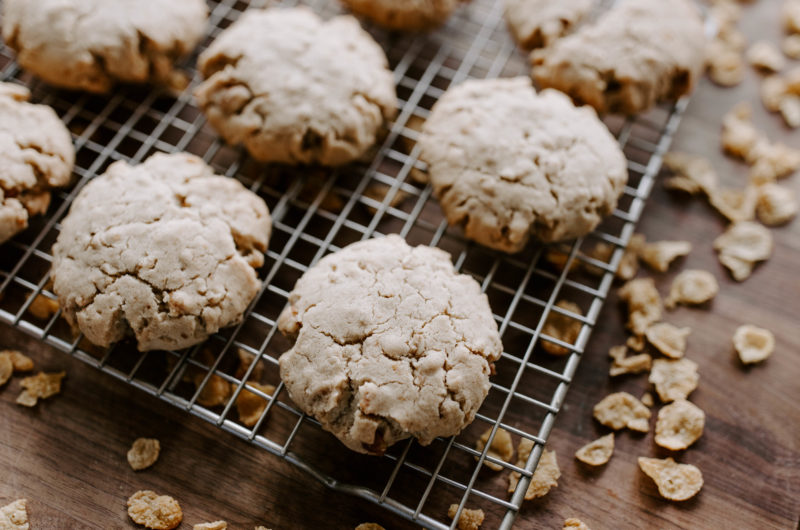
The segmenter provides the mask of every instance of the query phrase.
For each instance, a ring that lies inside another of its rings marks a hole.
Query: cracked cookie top
[[[52,280],[64,317],[93,343],[105,347],[130,335],[135,336],[140,350],[179,349],[199,343],[221,328],[238,322],[261,285],[253,268],[262,266],[271,228],[271,223],[266,203],[235,180],[216,175],[200,158],[184,153],[168,155],[156,153],[140,165],[132,166],[122,161],[112,164],[105,173],[89,182],[75,198],[53,249]]]
[[[222,33],[200,57],[198,66],[206,80],[196,90],[196,98],[212,126],[231,144],[243,144],[254,158],[261,161],[336,166],[358,159],[374,144],[384,122],[395,115],[397,106],[394,81],[384,52],[353,16],[342,16],[324,21],[307,8],[273,9],[248,10],[229,28]]]
[[[531,235],[546,242],[575,238],[593,230],[605,215],[613,210],[627,180],[626,160],[616,141],[590,107],[576,108],[564,94],[549,90],[536,94],[528,78],[519,77],[514,79],[472,80],[449,89],[434,106],[420,137],[421,159],[427,163],[431,183],[450,224],[463,226],[467,237],[487,246],[507,252],[521,251]]]
[[[2,166],[0,173],[0,244],[27,227],[29,215],[46,212],[50,198],[49,188],[66,186],[70,181],[75,155],[70,133],[53,110],[48,106],[28,103],[30,93],[25,87],[9,83],[0,83],[0,159]]]
[[[341,0],[343,4],[355,13],[362,15],[385,27],[398,30],[417,31],[431,29],[444,23],[460,4],[463,0]]]
[[[489,376],[503,349],[488,300],[473,277],[457,273],[446,251],[422,246],[412,248],[398,235],[355,243],[322,259],[299,279],[278,322],[280,330],[295,341],[294,346],[280,357],[280,375],[293,401],[354,451],[378,455],[395,442],[413,436],[426,446],[436,437],[455,435],[471,422],[489,390]]]
[[[558,89],[570,95],[577,104],[589,104],[602,114],[607,112],[633,114],[645,111],[658,102],[675,100],[691,91],[702,72],[705,54],[705,36],[703,23],[695,2],[688,0],[625,0],[598,19],[595,24],[583,27],[575,33],[555,42],[551,47],[534,51],[531,57],[533,66],[532,75],[540,87]]]
[[[116,81],[137,83],[151,81],[174,85],[173,63],[190,52],[203,36],[209,10],[203,0],[5,0],[3,4],[2,30],[6,43],[17,52],[18,63],[52,85],[98,93],[108,92]]]

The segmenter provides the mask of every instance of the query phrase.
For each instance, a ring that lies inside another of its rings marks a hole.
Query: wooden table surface
[[[578,517],[594,528],[799,528],[800,515],[800,221],[772,231],[776,243],[773,257],[742,284],[733,282],[717,262],[710,243],[726,225],[703,201],[673,195],[656,186],[639,229],[651,239],[688,239],[695,250],[666,274],[654,276],[663,294],[680,268],[703,268],[719,278],[722,290],[708,309],[678,309],[667,316],[672,323],[693,327],[687,356],[699,364],[700,385],[691,398],[707,415],[705,434],[679,459],[701,467],[706,486],[696,498],[680,504],[661,501],[652,483],[637,470],[637,456],[666,456],[649,435],[619,433],[613,461],[597,472],[585,472],[571,457],[577,448],[603,433],[591,416],[592,406],[608,392],[625,390],[640,396],[648,387],[645,375],[609,380],[607,348],[624,341],[623,312],[614,294],[605,307],[547,446],[557,452],[563,473],[558,486],[545,498],[525,503],[517,522],[517,528],[560,528],[564,518]],[[169,405],[124,384],[5,325],[0,325],[0,348],[17,348],[33,356],[39,369],[67,371],[64,393],[30,410],[14,405],[20,378],[0,390],[0,504],[26,496],[33,528],[134,528],[126,514],[125,501],[136,490],[149,488],[178,498],[186,515],[181,529],[203,521],[226,519],[233,528],[251,528],[257,523],[273,528],[351,528],[364,521],[375,521],[390,529],[414,527],[371,503],[332,492],[283,461]],[[673,148],[710,156],[726,186],[743,186],[747,168],[722,156],[718,148],[721,115],[741,99],[753,102],[757,121],[772,137],[800,147],[800,132],[788,132],[777,115],[769,115],[758,102],[759,75],[749,71],[746,82],[733,89],[720,89],[704,80],[696,91]],[[736,327],[747,322],[766,327],[776,333],[777,352],[764,364],[744,369],[732,352],[731,337]],[[779,43],[779,0],[764,0],[746,9],[741,27],[752,41],[764,39]],[[138,474],[130,470],[124,456],[132,440],[142,435],[161,439],[163,451],[154,468]],[[800,194],[800,175],[782,182]]]

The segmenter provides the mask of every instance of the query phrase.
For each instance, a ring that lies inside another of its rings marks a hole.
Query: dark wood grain
[[[670,194],[657,186],[644,214],[640,230],[651,239],[689,239],[696,249],[666,274],[654,276],[663,294],[680,268],[702,268],[715,273],[723,289],[708,309],[681,308],[667,315],[670,322],[692,327],[688,357],[698,362],[702,382],[691,399],[707,413],[706,433],[694,447],[673,457],[700,467],[707,483],[697,498],[678,504],[661,501],[652,483],[637,470],[637,456],[667,456],[648,435],[620,433],[612,462],[599,471],[586,471],[571,458],[577,448],[605,432],[591,418],[591,407],[607,393],[624,389],[638,396],[648,389],[645,375],[609,380],[607,348],[624,341],[623,313],[614,294],[606,305],[548,444],[557,452],[563,475],[557,487],[547,497],[525,504],[517,523],[518,528],[559,528],[566,517],[579,517],[594,528],[797,528],[800,520],[800,222],[774,230],[775,255],[744,284],[733,282],[717,262],[710,243],[726,225],[704,202]],[[205,520],[226,519],[233,528],[250,528],[259,523],[274,528],[351,528],[364,521],[375,521],[389,529],[414,527],[370,503],[332,492],[286,463],[202,421],[126,385],[5,325],[0,326],[0,347],[15,347],[30,353],[40,369],[68,371],[63,393],[31,410],[13,405],[20,386],[17,378],[0,391],[0,505],[17,497],[28,497],[33,528],[131,528],[124,501],[134,491],[147,488],[175,496],[184,508],[184,528]],[[749,99],[756,110],[756,122],[774,138],[800,147],[800,133],[786,130],[777,116],[766,113],[758,101],[758,75],[749,71],[747,81],[734,89],[720,89],[704,81],[695,95],[678,134],[674,148],[710,156],[726,186],[742,186],[747,168],[722,156],[718,148],[721,116],[736,102]],[[731,337],[736,327],[746,322],[770,328],[777,337],[777,352],[764,364],[744,369],[732,353]],[[779,42],[779,0],[764,0],[746,9],[742,28],[752,38]],[[162,456],[153,468],[138,474],[129,469],[124,456],[131,442],[142,435],[161,439]],[[783,181],[800,195],[800,176]]]

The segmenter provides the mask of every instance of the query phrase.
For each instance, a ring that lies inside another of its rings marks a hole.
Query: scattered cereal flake
[[[709,204],[727,219],[732,222],[751,221],[755,216],[755,212],[758,194],[756,187],[752,185],[748,185],[743,189],[723,189],[716,190],[709,195]]]
[[[214,522],[202,523],[193,525],[193,530],[226,530],[228,526],[226,521],[219,520]]]
[[[609,350],[609,356],[612,360],[617,361],[617,360],[625,358],[627,351],[627,347],[624,345],[618,345],[616,346],[612,346]]]
[[[17,397],[16,402],[17,404],[28,407],[33,407],[38,403],[38,398],[26,390],[25,390]]]
[[[154,530],[170,530],[177,527],[182,522],[183,516],[181,509],[177,501],[168,496],[161,495],[149,490],[143,490],[133,494],[127,501],[129,517],[136,523]]]
[[[694,404],[684,399],[679,399],[661,408],[658,413],[655,432],[655,441],[657,445],[673,451],[682,450],[687,448],[700,438],[703,433],[705,418],[704,412]]]
[[[5,530],[29,530],[29,524],[26,503],[27,505],[27,499],[20,499],[0,508],[0,529]]]
[[[610,262],[612,256],[615,248],[614,246],[604,242],[599,242],[594,245],[594,247],[586,252],[586,255],[591,258],[606,264]],[[605,272],[602,268],[588,263],[583,263],[583,267],[586,272],[594,276],[603,276]]]
[[[783,97],[780,103],[779,110],[787,126],[793,129],[800,127],[800,96],[790,94]]]
[[[609,375],[612,377],[628,374],[636,374],[646,372],[650,370],[652,362],[652,357],[646,353],[641,353],[639,354],[615,359],[609,370]]]
[[[232,392],[231,385],[224,379],[218,375],[213,374],[208,380],[197,398],[197,403],[203,406],[208,407],[221,406],[226,404]],[[194,382],[196,386],[201,386],[205,377],[205,373],[200,372],[194,376]]]
[[[797,214],[799,208],[797,198],[792,190],[774,183],[770,183],[759,187],[759,195],[757,205],[757,210],[758,219],[764,224],[768,226],[776,226],[784,224],[792,220]]]
[[[510,434],[504,429],[498,428],[493,440],[487,452],[487,455],[506,462],[510,462],[514,453],[512,440]],[[481,436],[477,441],[475,449],[479,452],[483,451],[491,434],[492,429],[490,426]],[[493,470],[498,471],[502,470],[504,466],[487,460],[484,465]]]
[[[391,187],[385,184],[378,182],[371,182],[364,191],[362,195],[382,204],[390,193]],[[402,203],[405,199],[409,197],[409,193],[401,189],[396,189],[392,194],[387,207],[393,208]],[[365,205],[370,214],[374,215],[378,210],[374,207]]]
[[[4,352],[0,352],[0,356],[3,353],[7,353],[10,355],[11,361],[13,365],[14,372],[31,372],[34,368],[34,364],[32,360],[27,356],[23,354],[19,351],[13,350],[5,350]]]
[[[664,355],[674,359],[678,359],[684,356],[687,345],[687,339],[691,332],[691,328],[687,327],[680,328],[669,323],[661,322],[652,325],[648,328],[645,334],[649,342],[660,352]]]
[[[800,95],[800,65],[787,72],[785,75],[787,90],[787,92],[791,94]]]
[[[709,78],[718,85],[725,87],[735,86],[741,83],[745,76],[745,63],[741,53],[735,49],[720,41],[713,41],[708,47],[706,54],[706,62],[708,69]]]
[[[256,356],[248,351],[241,348],[237,348],[237,355],[239,359],[239,365],[235,373],[236,378],[243,380],[248,370],[257,358]],[[256,380],[260,380],[263,374],[264,368],[263,363],[259,361],[255,366],[250,374],[249,379]]]
[[[710,162],[705,158],[698,156],[680,152],[670,152],[665,155],[664,160],[666,167],[679,175],[688,179],[694,183],[697,188],[690,188],[692,193],[696,193],[700,191],[708,194],[717,188],[719,178]]]
[[[576,451],[575,458],[584,463],[591,466],[600,466],[606,464],[610,459],[613,454],[614,448],[614,433],[610,433],[595,440],[585,445]]]
[[[661,459],[638,457],[639,468],[654,481],[661,496],[669,500],[678,501],[688,500],[699,492],[703,484],[702,474],[698,468],[692,465],[676,463],[672,458]]]
[[[692,249],[691,243],[687,241],[659,241],[645,244],[640,253],[639,258],[646,264],[653,269],[659,272],[666,272],[673,261],[679,257],[688,255]]]
[[[787,92],[787,85],[785,79],[778,75],[774,75],[766,78],[762,81],[760,93],[762,102],[765,108],[771,112],[779,112],[781,103]]]
[[[628,307],[629,317],[627,325],[635,335],[642,335],[651,324],[660,320],[662,312],[662,301],[652,278],[641,278],[631,280],[621,287],[618,292],[621,299],[627,303]]]
[[[790,35],[785,38],[782,44],[782,49],[785,55],[793,59],[800,59],[800,34],[793,34],[795,35]]]
[[[752,164],[749,174],[750,182],[757,185],[765,184],[790,175],[800,168],[800,150],[778,143],[763,140],[758,142],[749,155],[748,161]]]
[[[42,320],[47,320],[53,315],[58,312],[59,306],[58,301],[50,298],[42,294],[38,294],[34,299],[29,306],[28,311],[36,318]]]
[[[747,58],[751,65],[760,70],[775,72],[782,70],[785,65],[785,59],[779,49],[769,42],[763,41],[759,41],[750,46],[747,52]]]
[[[747,364],[757,363],[765,360],[773,353],[775,345],[775,339],[773,334],[769,330],[750,325],[745,325],[738,327],[733,337],[733,343],[736,350],[742,363]]]
[[[683,271],[675,277],[671,286],[669,294],[665,301],[666,308],[673,308],[677,304],[698,305],[709,301],[715,297],[719,290],[719,285],[714,275],[707,271],[692,269],[688,269]]]
[[[692,195],[700,194],[702,191],[701,187],[693,180],[687,177],[679,175],[675,175],[664,180],[663,185],[664,188],[671,191],[680,191]]]
[[[272,530],[262,526],[256,526],[254,530]],[[378,528],[373,530],[385,530],[378,526]],[[355,530],[359,530],[358,526]],[[369,530],[368,528],[367,530]]]
[[[591,530],[585,523],[580,520],[576,518],[570,518],[565,520],[563,526],[562,530]]]
[[[616,275],[617,278],[626,281],[631,280],[635,277],[639,270],[639,262],[638,257],[640,252],[646,241],[645,236],[641,234],[633,234],[630,239],[627,247],[622,256]]]
[[[785,29],[790,33],[800,33],[800,0],[786,0],[783,7],[782,16]]]
[[[127,459],[130,466],[133,470],[137,471],[145,469],[153,465],[157,460],[160,453],[160,443],[158,439],[139,438],[135,440],[127,454]]]
[[[0,352],[0,387],[4,385],[11,377],[14,371],[14,369],[10,354],[4,352]]]
[[[645,392],[640,399],[640,400],[644,405],[648,407],[652,407],[654,404],[654,399],[651,393],[649,392]]]
[[[577,320],[573,317],[551,310],[544,325],[542,332],[548,336],[569,344],[574,344],[578,337],[583,325],[581,321]],[[542,346],[545,351],[553,355],[567,355],[570,351],[568,348],[543,339]],[[577,315],[582,315],[581,308],[576,304],[570,301],[562,300],[556,303],[556,307]]]
[[[750,158],[752,152],[756,147],[759,142],[763,140],[763,134],[756,129],[752,122],[752,108],[748,102],[740,102],[731,109],[724,117],[722,123],[722,128],[721,141],[724,151],[729,154],[746,160]]]
[[[479,509],[470,509],[464,508],[462,511],[457,524],[457,528],[460,530],[478,530],[483,522],[485,517],[483,510]],[[458,504],[451,504],[448,510],[448,517],[454,519],[458,511]]]
[[[21,405],[31,407],[35,405],[39,399],[46,399],[60,392],[62,379],[66,376],[66,372],[52,373],[39,372],[38,374],[24,378],[20,383],[24,389],[17,399],[17,403]]]
[[[544,449],[541,456],[525,495],[526,500],[545,496],[549,492],[552,487],[556,487],[561,474],[557,461],[556,452]]]
[[[646,345],[645,337],[641,336],[631,335],[626,340],[626,346],[633,351],[638,352],[642,352]]]
[[[649,419],[651,415],[651,411],[632,395],[626,392],[618,392],[609,395],[595,405],[593,411],[594,417],[602,424],[615,430],[621,429],[626,427],[634,431],[649,432]]]
[[[697,371],[698,365],[689,359],[683,358],[678,360],[664,359],[656,359],[653,364],[648,381],[653,384],[662,402],[670,402],[679,399],[686,399],[693,390],[697,388],[699,377]]]
[[[362,523],[357,526],[354,530],[385,530],[382,526],[375,523]],[[263,528],[264,527],[260,527],[255,530],[259,530],[259,528]]]
[[[240,421],[247,427],[253,427],[258,422],[267,406],[267,401],[245,387],[239,394],[236,400],[236,406]],[[252,387],[270,396],[274,393],[275,389],[273,385],[255,383],[249,382],[248,386]]]
[[[545,253],[545,260],[559,271],[563,271],[566,267],[569,259],[569,254],[555,247],[548,247]],[[580,267],[580,262],[577,260],[573,260],[570,264],[569,271],[573,272]]]
[[[768,229],[761,225],[753,222],[746,221],[731,225],[727,231],[715,239],[713,246],[719,253],[719,261],[730,270],[733,277],[738,281],[743,281],[749,276],[755,263],[766,260],[771,256],[773,245],[773,239]]]

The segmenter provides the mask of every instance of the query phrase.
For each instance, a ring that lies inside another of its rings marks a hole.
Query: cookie
[[[473,277],[456,273],[447,252],[423,246],[412,248],[398,235],[358,242],[322,259],[298,280],[278,321],[279,329],[296,342],[279,360],[280,374],[292,400],[349,448],[360,453],[380,454],[393,443],[412,436],[425,446],[437,437],[455,435],[471,422],[489,390],[489,376],[503,349],[488,300]]]
[[[274,9],[249,10],[228,29],[224,31],[200,57],[198,66],[206,80],[196,90],[196,99],[212,125],[230,144],[243,144],[252,156],[259,161],[336,166],[358,159],[374,144],[386,121],[396,115],[397,103],[393,78],[384,52],[350,15],[324,21],[307,8]]]
[[[528,50],[549,46],[559,38],[566,34],[580,23],[589,15],[596,4],[596,0],[505,0],[505,15],[506,21],[512,34],[520,46]]]
[[[691,92],[702,72],[705,44],[704,26],[697,8],[692,0],[624,0],[619,6],[604,14],[595,24],[583,27],[575,33],[557,41],[548,48],[534,51],[531,56],[533,77],[542,88],[555,88],[569,94],[577,104],[589,104],[601,113],[634,114],[645,111],[660,101],[671,101]]]
[[[254,268],[262,266],[272,224],[265,203],[236,180],[218,176],[199,158],[185,153],[155,154],[140,165],[132,166],[123,161],[112,164],[105,173],[89,182],[74,200],[53,249],[52,277],[59,304],[67,321],[93,343],[105,347],[128,336],[135,336],[140,351],[184,348],[201,342],[221,328],[237,323],[261,286]]]
[[[30,93],[25,87],[8,83],[0,83],[0,159],[2,163],[0,174],[0,244],[27,227],[29,216],[46,212],[50,201],[50,189],[67,185],[70,180],[74,163],[75,154],[70,133],[53,110],[48,106],[29,103]]]
[[[449,89],[434,106],[420,137],[420,159],[427,163],[430,182],[450,225],[463,225],[466,236],[486,246],[511,253],[522,250],[531,235],[544,242],[570,239],[587,234],[597,226],[603,217],[612,212],[627,181],[626,160],[613,136],[590,107],[576,108],[564,94],[550,90],[537,94],[528,78],[519,77],[514,79],[471,80]]]
[[[368,18],[380,25],[390,29],[410,31],[419,31],[432,29],[443,24],[459,6],[464,0],[341,0],[343,4],[353,12],[357,14]]]
[[[21,66],[54,86],[97,93],[107,93],[116,82],[141,83],[150,81],[172,85],[182,83],[173,70],[174,63],[197,45],[204,33],[208,12],[205,0],[4,0],[3,5],[2,30],[6,43],[17,52],[17,60]]]

